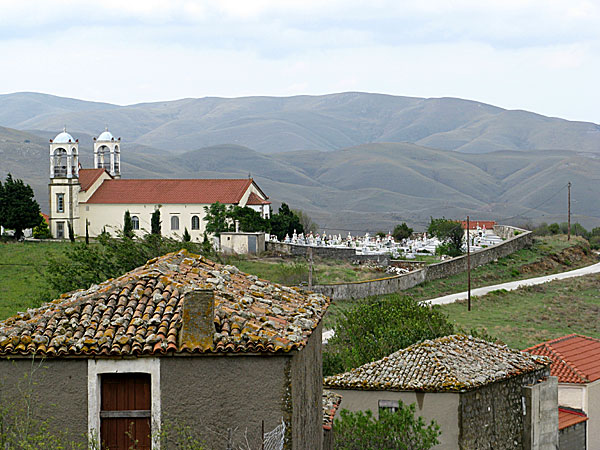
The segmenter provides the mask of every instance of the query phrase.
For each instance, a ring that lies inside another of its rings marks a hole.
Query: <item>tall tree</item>
[[[8,229],[15,230],[15,239],[21,239],[24,230],[28,228],[33,228],[40,224],[43,218],[40,214],[40,209],[39,205],[35,199],[32,188],[19,179],[13,179],[12,175],[9,173],[4,184],[0,183],[0,225]]]
[[[206,214],[205,218],[206,222],[206,232],[214,234],[215,236],[219,236],[223,232],[230,231],[230,215],[227,209],[227,206],[219,202],[215,202],[208,207],[204,207]]]
[[[402,224],[396,225],[392,233],[393,237],[394,237],[395,241],[401,241],[401,240],[409,238],[413,232],[413,229],[409,227],[408,226],[404,221]]]
[[[161,235],[161,226],[160,213],[160,209],[157,209],[152,213],[151,218],[151,234],[156,235]]]
[[[126,210],[124,214],[124,216],[123,235],[128,238],[132,238],[134,237],[133,224],[129,210]]]
[[[299,217],[292,211],[286,203],[282,203],[278,211],[278,213],[271,216],[271,233],[276,235],[280,240],[284,239],[286,234],[291,236],[295,231],[298,233],[304,233],[304,228]]]
[[[432,217],[427,230],[428,233],[436,237],[444,243],[444,252],[450,256],[457,256],[463,253],[462,251],[462,247],[464,232],[460,222],[443,218],[439,218],[435,219]]]
[[[261,214],[257,211],[249,207],[242,207],[236,206],[229,212],[228,216],[234,221],[238,221],[239,225],[239,231],[248,232],[270,232],[270,222],[267,220],[262,218]]]

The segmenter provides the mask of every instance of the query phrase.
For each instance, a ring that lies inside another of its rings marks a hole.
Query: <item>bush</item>
[[[33,228],[33,237],[36,239],[47,239],[52,238],[52,237],[48,224],[46,220],[42,220],[39,225]]]
[[[379,412],[379,419],[375,418],[371,411],[350,412],[344,409],[340,413],[341,419],[336,419],[334,424],[335,434],[335,450],[383,450],[387,449],[402,450],[427,450],[439,443],[437,438],[440,434],[439,426],[433,421],[427,426],[422,417],[415,417],[415,405],[404,406],[400,401],[398,411],[392,412],[382,408]]]

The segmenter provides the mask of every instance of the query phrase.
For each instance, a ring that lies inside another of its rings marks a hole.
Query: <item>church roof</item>
[[[253,179],[119,179],[117,180],[105,180],[86,203],[111,204],[211,204],[217,202],[228,204],[236,204],[240,202],[244,194],[253,182]]]
[[[256,193],[252,192],[249,196],[248,201],[247,199],[246,205],[264,205],[271,204],[271,202],[267,200],[265,200],[259,197]]]
[[[81,187],[81,191],[87,191],[93,184],[106,170],[102,168],[96,169],[79,169],[79,180]]]
[[[65,131],[64,131],[60,133],[51,141],[56,144],[67,143],[73,143],[76,141],[75,140],[70,134]]]
[[[97,141],[111,141],[115,138],[114,137],[108,130],[106,130],[100,134],[97,139]]]

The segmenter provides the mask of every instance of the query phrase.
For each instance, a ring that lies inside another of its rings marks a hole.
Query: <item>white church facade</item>
[[[89,237],[97,236],[104,230],[112,234],[123,228],[124,214],[129,210],[136,234],[145,234],[151,230],[151,217],[156,208],[161,210],[161,235],[180,239],[186,228],[194,241],[202,239],[206,228],[204,207],[218,202],[228,205],[247,206],[259,212],[264,219],[270,215],[270,201],[253,179],[121,179],[121,138],[115,138],[107,129],[94,139],[94,169],[82,169],[79,163],[79,142],[64,130],[50,141],[49,219],[51,232],[54,238],[61,239],[69,238],[72,229],[75,236],[85,236],[87,226]]]

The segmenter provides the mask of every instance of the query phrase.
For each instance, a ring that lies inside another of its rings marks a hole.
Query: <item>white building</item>
[[[205,207],[217,202],[232,206],[247,206],[259,212],[263,218],[269,217],[270,210],[268,198],[252,179],[121,179],[120,167],[121,138],[116,139],[107,129],[94,139],[94,169],[80,169],[78,142],[65,130],[50,141],[50,156],[49,213],[50,229],[53,237],[61,239],[69,237],[70,229],[78,236],[85,235],[87,225],[89,236],[97,236],[104,229],[112,234],[123,227],[125,210],[130,212],[134,229],[137,233],[150,232],[151,216],[157,208],[161,211],[161,232],[163,236],[180,237],[187,228],[193,240],[202,239],[205,229]]]

